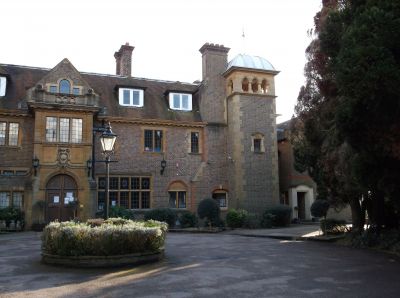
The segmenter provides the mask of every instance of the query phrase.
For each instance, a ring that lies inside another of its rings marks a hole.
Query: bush
[[[111,206],[108,211],[108,217],[113,218],[122,218],[129,219],[133,220],[135,218],[134,213],[134,211],[121,206]],[[104,218],[104,210],[100,210],[96,212],[96,218]]]
[[[259,215],[254,213],[248,213],[244,223],[243,226],[245,228],[252,229],[256,229],[261,227],[261,221]]]
[[[5,220],[7,226],[12,221],[20,221],[22,225],[24,222],[24,212],[17,208],[11,207],[8,207],[0,209],[0,220]]]
[[[313,217],[323,217],[325,218],[329,209],[330,205],[329,205],[328,201],[321,199],[316,199],[311,206],[310,210]]]
[[[263,221],[264,223],[268,217],[269,219],[267,220],[272,220],[272,225],[275,226],[279,227],[284,226],[288,226],[290,225],[291,217],[291,209],[289,206],[283,205],[276,205],[276,206],[269,208],[264,212],[263,217]]]
[[[182,228],[184,228],[195,227],[197,224],[197,218],[195,214],[189,211],[185,211],[180,214],[179,219]]]
[[[261,227],[264,228],[272,228],[274,225],[274,221],[276,216],[266,212],[263,215],[261,222]]]
[[[200,219],[202,219],[206,218],[208,222],[211,226],[219,226],[221,225],[220,216],[220,208],[218,204],[215,199],[207,198],[209,199],[204,199],[199,203],[197,212]]]
[[[177,215],[175,211],[173,209],[167,208],[156,208],[158,209],[153,209],[149,211],[144,214],[144,219],[147,220],[154,220],[162,222],[166,222],[169,226],[170,227],[174,227],[177,219]]]
[[[154,252],[163,247],[167,230],[167,224],[155,221],[139,222],[122,219],[125,222],[122,225],[120,219],[111,218],[99,226],[92,227],[89,223],[78,223],[73,221],[65,222],[53,222],[45,227],[42,236],[42,251],[45,253],[62,256],[98,256],[119,255],[148,252]],[[112,224],[115,222],[119,222],[119,224]]]
[[[324,234],[330,233],[332,234],[343,233],[347,231],[347,227],[346,222],[347,221],[334,219],[332,218],[327,218],[329,219],[324,219],[320,221],[320,225],[321,229]]]
[[[243,226],[246,221],[248,214],[249,213],[245,210],[241,209],[235,210],[237,209],[229,209],[226,216],[226,222],[229,227],[234,228],[239,228],[243,227]]]

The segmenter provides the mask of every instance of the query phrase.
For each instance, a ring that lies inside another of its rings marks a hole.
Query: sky
[[[68,58],[79,71],[110,74],[115,74],[115,63],[114,52],[127,42],[135,47],[132,57],[132,76],[154,79],[189,82],[201,79],[201,55],[198,50],[206,42],[222,44],[231,49],[228,55],[228,60],[233,59],[237,54],[242,53],[264,57],[280,72],[276,77],[277,113],[281,115],[277,119],[278,124],[291,118],[300,88],[304,82],[305,49],[311,40],[306,31],[313,27],[313,17],[321,6],[321,0],[132,0],[1,0],[0,7],[1,22],[4,26],[1,32],[0,47],[0,63],[52,68],[64,58]]]

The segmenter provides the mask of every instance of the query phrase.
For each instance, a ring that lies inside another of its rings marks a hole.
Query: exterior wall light
[[[34,176],[38,175],[37,174],[37,170],[40,164],[39,162],[40,162],[38,158],[35,156],[36,157],[32,159],[32,164],[34,171]]]

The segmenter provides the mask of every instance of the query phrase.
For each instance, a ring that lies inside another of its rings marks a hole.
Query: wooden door
[[[305,220],[305,192],[299,192],[297,193],[298,213],[298,218],[302,220]]]
[[[57,175],[51,178],[46,187],[46,221],[48,222],[57,220],[60,221],[65,221],[73,219],[75,217],[76,205],[73,201],[77,201],[77,187],[75,182],[73,178],[67,175]]]

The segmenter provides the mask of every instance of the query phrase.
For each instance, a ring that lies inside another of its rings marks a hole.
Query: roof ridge
[[[102,73],[90,72],[82,71],[78,71],[80,74],[85,75],[90,75],[107,77],[111,77],[125,79],[130,79],[128,78],[140,80],[157,82],[166,83],[176,83],[193,86],[199,86],[200,84],[191,83],[187,82],[175,81],[169,80],[155,79],[139,77],[132,77],[117,75]],[[8,64],[0,63],[0,66],[7,66],[23,68],[28,69],[33,69],[40,70],[49,71],[53,68],[38,67],[22,65],[12,64]]]

